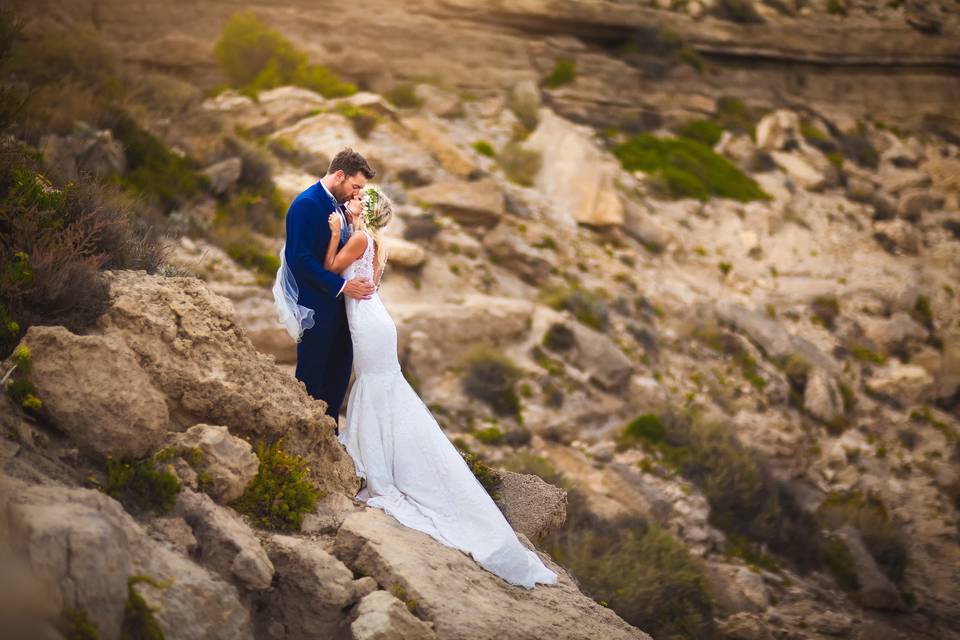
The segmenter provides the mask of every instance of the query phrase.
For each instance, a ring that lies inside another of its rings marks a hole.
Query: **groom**
[[[347,148],[333,157],[325,177],[298,195],[287,212],[285,259],[291,270],[298,287],[298,304],[313,310],[315,325],[305,331],[297,347],[296,379],[304,381],[308,394],[327,403],[327,413],[337,422],[352,368],[352,348],[343,295],[358,299],[370,299],[375,289],[370,281],[362,279],[346,280],[323,267],[324,259],[330,239],[328,216],[335,211],[343,216],[339,246],[343,246],[349,237],[347,219],[342,204],[359,194],[375,173],[361,154]]]

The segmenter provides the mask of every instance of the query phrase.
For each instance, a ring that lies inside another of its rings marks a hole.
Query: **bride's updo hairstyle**
[[[377,262],[381,275],[388,259],[385,243],[383,239],[383,231],[392,219],[393,211],[392,202],[386,194],[376,186],[367,186],[363,192],[363,208],[361,216],[364,227],[373,237],[376,247]]]

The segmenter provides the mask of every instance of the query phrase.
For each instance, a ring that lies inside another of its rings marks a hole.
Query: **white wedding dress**
[[[398,360],[396,327],[378,294],[367,300],[346,299],[346,308],[353,346],[355,381],[347,401],[346,424],[338,437],[354,461],[358,476],[366,478],[366,485],[356,497],[368,505],[381,509],[405,526],[425,532],[443,544],[467,552],[481,566],[513,584],[532,589],[536,583],[554,584],[558,575],[545,566],[536,553],[524,547],[499,509],[441,429],[425,405],[402,375]],[[344,279],[362,277],[373,281],[374,242],[368,233],[368,245],[363,255],[344,271]]]

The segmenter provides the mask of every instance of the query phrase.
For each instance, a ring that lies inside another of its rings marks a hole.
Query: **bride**
[[[381,509],[407,527],[423,531],[445,545],[467,552],[483,567],[513,584],[532,589],[536,583],[555,584],[558,575],[545,566],[535,552],[524,547],[507,521],[402,374],[397,355],[397,334],[395,325],[377,293],[369,300],[346,299],[346,310],[353,345],[355,381],[348,399],[345,428],[337,436],[354,461],[358,475],[367,482],[356,498]],[[325,258],[325,268],[348,278],[368,278],[378,287],[387,259],[381,232],[392,216],[392,202],[376,187],[369,187],[346,205],[355,231],[339,252],[340,216],[330,215],[331,240]]]

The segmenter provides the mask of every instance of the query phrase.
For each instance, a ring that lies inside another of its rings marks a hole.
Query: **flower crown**
[[[375,219],[375,214],[382,194],[377,187],[370,186],[366,188],[363,193],[362,200],[363,208],[362,213],[366,226],[371,229],[376,228]]]

